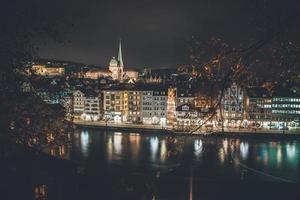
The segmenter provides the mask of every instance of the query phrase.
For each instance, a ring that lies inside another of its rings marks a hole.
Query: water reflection
[[[151,159],[152,161],[156,161],[158,151],[159,147],[159,142],[158,137],[150,137],[150,145],[151,155]]]
[[[277,148],[276,158],[277,160],[277,166],[281,166],[282,160],[282,152],[281,145],[278,145]]]
[[[287,144],[286,149],[288,159],[293,160],[296,154],[296,148],[295,144]]]
[[[202,153],[203,143],[202,145],[202,140],[200,139],[196,139],[194,142],[194,154],[196,158],[199,158]]]
[[[105,158],[106,160],[97,159],[102,162],[121,161],[131,161],[119,163],[123,165],[133,162],[138,165],[144,166],[154,162],[162,164],[159,166],[179,164],[182,165],[181,160],[184,160],[184,163],[193,163],[194,159],[199,160],[201,157],[201,163],[206,164],[204,163],[214,161],[219,165],[214,167],[221,170],[225,167],[230,167],[226,170],[230,170],[237,171],[238,175],[242,169],[241,165],[246,165],[251,168],[267,172],[270,174],[275,174],[281,177],[299,179],[298,175],[300,159],[299,151],[300,145],[299,141],[290,142],[268,141],[254,139],[252,140],[227,138],[218,139],[193,137],[180,137],[176,138],[156,135],[149,135],[137,133],[107,132],[104,134],[95,130],[86,129],[74,135],[73,148],[73,159],[83,159],[76,154],[84,155],[84,158]],[[54,154],[67,155],[66,147],[60,146],[58,150],[51,152]],[[191,162],[185,162],[190,159]],[[232,162],[233,159],[238,162]]]
[[[87,157],[89,152],[88,153],[89,138],[89,133],[86,131],[82,131],[81,134],[80,138],[81,144],[81,148],[82,154],[85,156],[83,157]]]
[[[162,140],[161,142],[160,153],[160,159],[161,161],[165,161],[168,155],[167,154],[166,140]]]
[[[246,142],[241,142],[240,145],[240,150],[242,159],[245,160],[248,158],[249,148],[249,144]]]
[[[121,132],[115,132],[113,136],[113,154],[117,154],[115,155],[120,156],[122,155],[122,137],[123,137]]]
[[[140,134],[136,133],[131,133],[129,134],[129,138],[131,153],[132,159],[135,160],[138,158],[140,151]]]
[[[54,144],[56,145],[52,145],[49,150],[51,156],[54,156],[59,157],[63,159],[70,159],[70,150],[71,146],[68,144],[60,144],[62,145]]]

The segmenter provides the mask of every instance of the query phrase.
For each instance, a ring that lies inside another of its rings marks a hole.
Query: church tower
[[[119,80],[121,82],[123,81],[124,75],[124,65],[122,57],[122,47],[121,40],[120,38],[119,44],[118,55],[117,60],[114,56],[111,60],[109,65],[109,69],[112,73],[112,78],[115,80]]]
[[[122,49],[121,38],[119,42],[118,59],[117,57],[118,62],[119,72],[119,77],[121,81],[123,81],[124,75],[124,66],[122,56]]]

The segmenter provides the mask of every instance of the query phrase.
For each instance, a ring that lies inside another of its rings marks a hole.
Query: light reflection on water
[[[82,131],[81,134],[81,138],[80,136],[81,142],[81,150],[84,156],[88,156],[88,152],[89,154],[88,150],[89,146],[88,147],[89,143],[89,132],[87,131]]]
[[[201,139],[196,139],[194,142],[194,154],[197,159],[199,159],[200,155],[201,157],[202,152],[202,148],[203,148],[202,144],[203,146],[202,141]]]
[[[157,154],[159,147],[159,142],[158,137],[154,136],[155,137],[150,137],[150,144],[151,156],[151,160],[154,161],[157,159]]]
[[[101,130],[89,129],[85,129],[78,133],[79,137],[73,137],[73,147],[76,151],[72,151],[72,159],[89,159],[89,157],[104,157],[104,162],[117,161],[124,161],[144,165],[151,165],[151,163],[171,164],[180,163],[184,158],[191,159],[191,163],[193,162],[206,163],[216,158],[215,167],[220,170],[226,166],[231,166],[231,170],[240,170],[241,167],[231,160],[236,159],[241,163],[249,167],[283,177],[293,178],[298,181],[300,180],[299,176],[300,164],[300,141],[274,141],[270,142],[265,140],[251,139],[203,138],[195,137],[177,137],[175,141],[161,135],[151,135],[136,133],[108,132],[105,135]],[[174,156],[171,152],[175,145],[179,150]],[[80,138],[80,143],[77,142]],[[104,148],[105,150],[99,151]]]

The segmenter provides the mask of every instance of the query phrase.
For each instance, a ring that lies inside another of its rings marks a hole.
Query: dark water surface
[[[264,139],[260,137],[242,137],[238,138],[226,137],[174,136],[166,135],[160,132],[137,132],[115,131],[104,129],[78,128],[72,136],[72,147],[65,145],[55,147],[49,152],[53,157],[46,154],[36,153],[32,148],[28,152],[22,148],[14,154],[1,161],[0,170],[0,199],[48,199],[63,200],[68,199],[77,200],[111,200],[167,200],[186,200],[251,199],[273,200],[277,199],[300,200],[300,140],[292,140]]]
[[[292,183],[299,183],[300,179],[300,140],[287,140],[281,141],[277,140],[249,139],[219,138],[192,136],[188,137],[180,136],[167,136],[162,134],[146,133],[118,132],[101,129],[94,129],[84,128],[76,130],[73,139],[73,148],[70,155],[71,160],[87,163],[92,173],[97,173],[97,167],[115,165],[127,169],[132,173],[141,173],[145,174],[154,172],[162,174],[172,174],[173,177],[180,177],[201,179],[215,181],[230,180],[257,181],[268,181]]]

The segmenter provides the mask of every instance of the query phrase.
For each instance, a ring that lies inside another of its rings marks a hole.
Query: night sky
[[[95,1],[71,1],[65,0],[61,6],[65,9],[69,11],[66,17],[74,26],[61,29],[68,41],[69,42],[63,44],[52,41],[37,42],[40,46],[39,55],[44,58],[51,58],[81,62],[87,64],[92,64],[106,66],[112,56],[116,56],[119,38],[123,39],[123,56],[125,67],[133,67],[140,68],[147,66],[159,68],[168,67],[176,67],[181,64],[189,63],[188,42],[192,35],[200,35],[204,40],[212,36],[223,38],[223,40],[233,44],[238,44],[247,40],[255,36],[256,32],[253,18],[256,14],[254,1],[242,0],[209,0],[181,1],[175,0],[171,1],[139,0],[113,0],[105,1],[101,0]],[[277,11],[271,11],[272,15]]]

